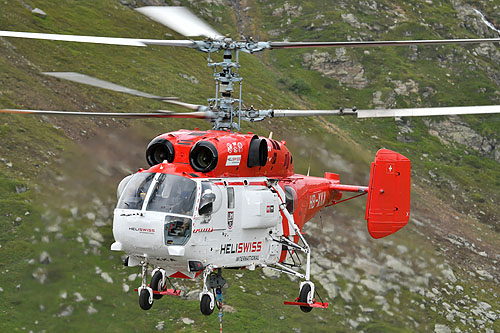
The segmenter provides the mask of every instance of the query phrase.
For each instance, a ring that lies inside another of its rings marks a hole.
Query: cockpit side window
[[[175,175],[161,174],[156,183],[148,203],[147,210],[152,211],[171,213],[186,215],[192,215],[196,199],[197,187],[196,183],[192,180],[187,178]]]
[[[192,221],[190,218],[182,217],[170,216],[166,216],[165,222],[164,237],[166,245],[184,245],[188,240],[191,237]]]
[[[227,190],[228,205],[228,209],[234,209],[235,207],[235,199],[234,188],[232,187],[228,187]]]
[[[151,173],[141,172],[143,173],[138,173],[133,176],[128,183],[118,203],[117,208],[122,209],[132,209],[141,210],[147,193],[155,174]]]

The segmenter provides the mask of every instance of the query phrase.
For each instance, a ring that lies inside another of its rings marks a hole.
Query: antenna
[[[309,164],[307,174],[308,177],[310,174],[311,165],[312,155],[312,150],[310,154]]]

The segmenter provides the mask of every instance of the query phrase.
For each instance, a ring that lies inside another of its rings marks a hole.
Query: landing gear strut
[[[147,264],[144,260],[141,263],[142,268],[141,272],[142,282],[141,287],[138,288],[139,299],[139,303],[140,307],[144,310],[148,310],[152,307],[153,303],[153,290],[148,286],[146,282],[147,278]]]
[[[217,302],[215,295],[222,295],[222,287],[226,284],[226,280],[222,276],[222,271],[219,267],[216,272],[213,271],[214,267],[210,265],[205,268],[203,276],[204,285],[201,293],[200,294],[200,310],[204,315],[208,315],[212,314],[214,309]]]
[[[316,293],[314,283],[310,280],[311,270],[311,250],[299,227],[295,223],[294,219],[287,209],[286,202],[282,199],[286,197],[284,191],[279,185],[271,183],[269,187],[279,194],[281,201],[279,208],[286,218],[290,230],[294,230],[295,234],[300,240],[302,244],[300,244],[291,240],[287,237],[283,237],[279,240],[276,241],[296,251],[300,251],[306,255],[306,261],[305,274],[302,274],[294,270],[282,263],[277,263],[273,266],[267,266],[270,268],[305,280],[300,283],[300,288],[299,297],[293,302],[284,302],[285,305],[298,305],[303,312],[310,312],[313,307],[324,308],[328,308],[328,303],[320,302],[316,302],[314,297]]]

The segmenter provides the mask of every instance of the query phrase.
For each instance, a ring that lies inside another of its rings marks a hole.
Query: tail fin
[[[411,169],[411,163],[409,159],[398,153],[385,149],[381,149],[377,153],[374,161],[371,166],[370,180],[365,219],[367,220],[369,234],[374,238],[381,238],[394,233],[406,225],[409,219],[410,209]]]

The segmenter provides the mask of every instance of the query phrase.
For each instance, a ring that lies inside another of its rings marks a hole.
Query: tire
[[[153,303],[154,302],[149,303],[149,291],[146,289],[142,289],[139,298],[139,304],[142,310],[148,310],[152,307]]]
[[[200,309],[202,313],[203,314],[207,316],[212,314],[215,306],[211,306],[211,298],[208,294],[204,294],[201,299],[200,304]]]
[[[156,271],[151,280],[150,286],[153,291],[163,291],[163,289],[161,285],[162,278],[162,274],[160,271]],[[161,299],[163,296],[164,295],[154,294],[153,293],[153,298],[156,299]]]
[[[306,284],[301,288],[299,298],[298,302],[299,301],[300,302],[307,303],[308,294],[311,292],[311,288],[309,284]],[[300,308],[303,312],[307,313],[311,311],[312,311],[312,307],[306,306],[300,306]]]

